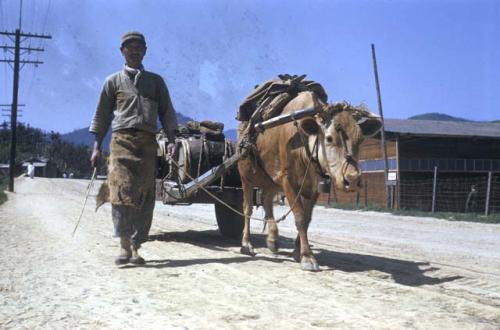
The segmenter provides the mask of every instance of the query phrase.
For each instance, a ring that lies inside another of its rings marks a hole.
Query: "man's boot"
[[[120,253],[115,259],[115,263],[116,265],[120,265],[127,264],[129,261],[132,255],[130,240],[128,237],[120,237]]]
[[[138,247],[135,247],[132,243],[131,248],[131,253],[132,253],[129,261],[130,263],[138,265],[142,265],[145,264],[145,259],[138,254]]]

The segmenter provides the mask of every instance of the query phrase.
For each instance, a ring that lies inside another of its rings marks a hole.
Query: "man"
[[[27,175],[32,179],[34,178],[35,174],[35,167],[32,161],[28,164],[27,169]]]
[[[155,199],[156,153],[157,146],[155,137],[157,119],[159,119],[169,141],[167,151],[172,156],[175,151],[174,140],[177,123],[175,114],[165,82],[159,75],[144,70],[142,63],[147,48],[144,36],[138,32],[130,32],[123,35],[120,49],[125,61],[124,69],[108,77],[105,81],[89,131],[95,134],[95,141],[91,159],[91,166],[96,167],[101,156],[101,147],[103,139],[111,124],[112,134],[107,182],[109,190],[109,200],[112,205],[112,216],[116,238],[120,237],[120,254],[114,259],[117,265],[129,263],[144,265],[145,261],[138,253],[141,244],[147,240],[151,225]]]

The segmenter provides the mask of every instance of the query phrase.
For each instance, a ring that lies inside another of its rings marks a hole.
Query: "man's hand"
[[[98,148],[94,148],[90,159],[91,166],[94,168],[95,166],[96,168],[98,164],[101,157],[101,152]]]
[[[101,148],[102,142],[104,135],[102,134],[97,134],[96,132],[96,135],[92,154],[90,160],[91,165],[93,168],[97,167],[100,159],[102,155]]]
[[[176,150],[176,148],[175,143],[171,142],[169,144],[168,142],[166,149],[167,149],[167,153],[170,157],[174,157]]]

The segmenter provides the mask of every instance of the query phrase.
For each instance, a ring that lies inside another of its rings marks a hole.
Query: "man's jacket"
[[[159,119],[162,126],[166,132],[173,132],[177,126],[176,116],[171,101],[168,90],[164,81],[160,76],[154,73],[146,71],[141,71],[135,78],[124,70],[113,74],[106,79],[100,96],[97,108],[90,127],[89,131],[104,136],[111,125],[112,131],[124,129],[132,128],[153,133],[157,133],[157,120]]]

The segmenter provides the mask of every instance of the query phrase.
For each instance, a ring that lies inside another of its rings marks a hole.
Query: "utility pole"
[[[22,32],[20,27],[13,32],[0,31],[0,35],[5,35],[15,44],[12,46],[4,45],[0,47],[14,55],[14,59],[1,59],[0,62],[8,63],[14,71],[13,80],[13,92],[11,108],[11,140],[10,151],[9,174],[9,183],[8,190],[13,193],[14,189],[14,176],[16,152],[17,135],[17,122],[18,100],[19,78],[19,72],[25,64],[33,64],[36,66],[44,63],[40,61],[23,60],[19,58],[21,55],[32,51],[45,51],[41,48],[21,47],[21,43],[30,38],[52,39],[50,35],[44,35]],[[21,17],[20,19],[19,26],[21,23]]]
[[[378,106],[382,126],[380,131],[381,135],[382,154],[384,159],[384,179],[386,191],[387,201],[387,206],[389,209],[391,202],[391,194],[392,190],[390,190],[388,183],[389,183],[388,178],[388,164],[387,147],[385,135],[385,128],[381,96],[379,78],[375,50],[375,45],[371,43],[372,56],[377,94]]]

